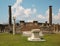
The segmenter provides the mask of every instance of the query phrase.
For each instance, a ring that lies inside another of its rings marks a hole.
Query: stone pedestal
[[[28,41],[46,41],[43,39],[41,39],[40,35],[39,37],[40,29],[34,29],[30,32],[32,32],[31,37],[28,38]]]

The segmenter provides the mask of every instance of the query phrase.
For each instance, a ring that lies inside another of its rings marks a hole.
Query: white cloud
[[[19,17],[27,17],[31,16],[31,15],[36,13],[36,9],[35,8],[31,9],[33,8],[23,8],[25,7],[21,6],[22,0],[16,0],[16,2],[12,7],[12,15],[17,17],[21,16]]]
[[[54,15],[53,18],[53,20],[59,20],[59,16],[58,15]]]
[[[46,18],[44,16],[40,14],[40,15],[37,16],[37,18],[44,19]]]
[[[22,2],[22,0],[16,0],[16,2],[12,7],[12,15],[17,17],[17,16],[21,15],[23,10],[25,9],[21,6],[20,5]]]
[[[31,9],[26,9],[25,11],[24,9],[24,14],[27,16],[29,16],[31,13],[32,12]]]
[[[34,19],[35,18],[35,20],[38,20],[39,21],[40,20],[40,21],[49,21],[49,9],[47,11],[45,11],[45,15],[44,16],[42,14],[39,14],[37,13],[37,9],[35,8],[35,5],[32,5],[33,8],[25,8],[23,6],[21,6],[21,4],[23,0],[16,0],[15,4],[12,6],[12,15],[17,17],[17,19],[20,19],[20,20],[23,19],[24,20],[25,18],[29,18],[27,21],[33,21]],[[58,14],[56,15],[54,13],[52,13],[52,16],[53,16],[53,23],[54,21],[58,21],[59,22],[58,20],[60,20],[60,8]],[[36,17],[33,18],[32,15],[36,15]],[[31,20],[30,20],[30,17],[32,17]],[[36,13],[38,14],[36,15]],[[37,18],[37,19],[36,19]]]
[[[58,18],[60,21],[60,8],[58,14]]]
[[[60,13],[60,8],[59,11]]]
[[[22,0],[17,0],[17,3],[22,3]]]
[[[12,6],[12,11],[15,7],[16,9],[18,5],[19,6],[22,2],[22,0],[16,0],[15,4]]]
[[[33,10],[33,13],[37,13],[35,12],[37,11],[35,7]]]
[[[60,8],[57,15],[53,15],[53,19],[56,20],[60,20]]]

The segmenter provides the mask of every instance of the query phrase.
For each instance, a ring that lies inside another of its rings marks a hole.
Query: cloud
[[[37,18],[44,19],[46,18],[44,16],[40,14],[40,15],[37,16]]]
[[[32,12],[31,9],[26,9],[25,11],[24,9],[24,14],[27,16],[29,16],[31,13]]]
[[[12,7],[12,15],[17,17],[18,16],[22,14],[23,14],[24,8],[21,6],[22,0],[16,0],[16,2]]]
[[[58,12],[56,15],[53,15],[53,19],[54,23],[60,23],[60,8]]]
[[[57,22],[58,21],[60,20],[60,8],[58,12],[55,16],[54,12],[52,17],[53,19],[53,20]]]
[[[45,12],[45,15],[41,14],[38,14],[37,12],[37,8],[36,10],[35,5],[32,5],[33,8],[23,8],[25,7],[21,6],[21,3],[24,1],[22,0],[16,0],[15,4],[12,6],[12,15],[18,17],[16,19],[20,20],[24,19],[23,20],[29,21],[27,22],[35,20],[40,21],[45,21],[43,22],[48,21],[49,21],[49,10],[48,8]],[[53,18],[52,16],[53,19],[53,23],[54,22],[60,23],[59,21],[60,19],[60,8],[57,15],[56,16],[53,12],[52,14]],[[36,16],[36,14],[37,14],[37,15]],[[33,17],[33,15],[34,15],[34,16]],[[29,19],[26,19],[27,18]]]
[[[17,0],[17,3],[22,3],[22,0]]]
[[[59,11],[60,13],[60,8]]]
[[[15,4],[12,6],[12,10],[15,10],[13,9],[18,7],[16,6],[19,6],[22,2],[22,0],[16,0]]]
[[[37,11],[35,7],[33,10],[33,13],[37,13],[35,12]]]
[[[12,7],[12,15],[18,17],[19,17],[19,16],[23,18],[23,17],[27,17],[31,16],[31,15],[36,13],[36,9],[35,8],[31,9],[33,8],[25,8],[22,6],[21,5],[21,4],[23,0],[16,0],[16,2]]]
[[[60,8],[58,14],[58,18],[60,21]]]

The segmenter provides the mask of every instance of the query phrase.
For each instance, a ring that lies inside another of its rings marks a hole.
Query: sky
[[[53,18],[52,19],[53,23],[59,23],[60,25],[60,7],[59,3],[60,5],[60,0],[0,0],[0,24],[8,23],[9,17],[8,6],[11,5],[12,7],[12,19],[14,15],[15,18],[16,16],[16,21],[18,21],[23,20],[27,22],[31,22],[35,20],[35,21],[42,22],[44,23],[45,21],[49,22],[48,19],[49,21],[48,17],[49,19],[49,7],[51,4],[52,8],[52,14]]]

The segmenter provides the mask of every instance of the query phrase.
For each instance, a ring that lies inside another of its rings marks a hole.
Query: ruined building
[[[33,29],[40,29],[42,25],[47,26],[51,25],[52,27],[52,6],[49,6],[49,23],[47,23],[47,21],[44,23],[40,23],[37,21],[30,22],[20,21],[20,27],[21,31],[29,31]]]
[[[40,23],[37,21],[30,22],[20,21],[20,31],[31,31],[33,29],[41,29],[41,28],[43,24],[44,32],[46,30],[47,31],[51,31],[51,32],[55,31],[59,31],[60,29],[60,25],[56,24],[52,24],[52,6],[49,6],[49,23],[47,23],[47,21],[44,23]],[[47,28],[47,26],[48,26],[48,27]]]
[[[31,31],[32,29],[41,29],[42,27],[44,28],[44,31],[52,31],[53,32],[53,31],[60,31],[60,25],[59,24],[52,24],[52,6],[49,6],[49,23],[47,23],[47,21],[45,23],[41,23],[37,21],[33,21],[33,22],[26,22],[24,20],[23,21],[20,21],[20,23],[16,23],[15,29],[16,28],[16,32],[20,33],[20,30],[22,33],[23,31]],[[11,6],[9,6],[9,24],[7,24],[5,25],[3,24],[3,25],[0,25],[0,32],[2,29],[3,28],[4,32],[12,32],[13,31],[13,24],[12,24],[12,12],[11,12],[12,10],[11,10]],[[4,27],[4,28],[3,27]]]

